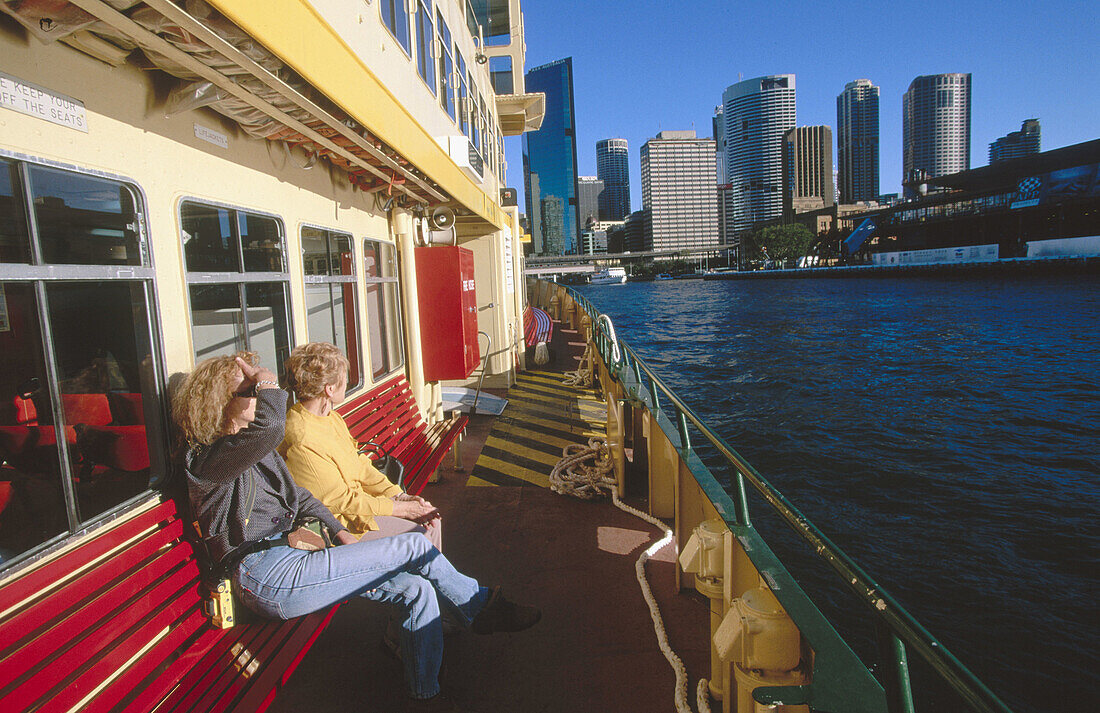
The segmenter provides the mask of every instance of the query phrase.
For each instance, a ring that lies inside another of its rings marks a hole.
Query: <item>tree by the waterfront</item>
[[[765,258],[764,249],[771,260],[796,260],[806,254],[814,239],[813,233],[803,224],[795,223],[786,225],[768,226],[742,239],[743,253],[753,259],[761,259]]]

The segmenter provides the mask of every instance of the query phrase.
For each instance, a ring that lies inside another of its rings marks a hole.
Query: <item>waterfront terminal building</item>
[[[965,261],[979,254],[984,261],[1022,258],[1085,257],[1100,255],[1100,139],[929,179],[932,190],[916,199],[848,216],[855,226],[869,220],[862,249],[871,253],[876,264],[884,259],[879,256],[896,255],[899,260],[954,259]],[[859,247],[848,239],[844,248],[850,256]]]

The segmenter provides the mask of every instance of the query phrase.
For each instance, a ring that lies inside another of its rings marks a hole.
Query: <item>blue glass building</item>
[[[526,74],[526,92],[543,92],[546,96],[546,112],[541,128],[535,132],[524,133],[522,138],[526,208],[535,254],[544,255],[574,254],[579,252],[578,182],[572,63],[570,57],[530,69]]]

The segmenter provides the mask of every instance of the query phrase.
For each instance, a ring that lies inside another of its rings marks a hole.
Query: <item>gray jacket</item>
[[[290,530],[297,517],[308,515],[315,516],[328,525],[333,533],[345,529],[325,506],[304,489],[294,483],[285,463],[276,451],[284,436],[287,396],[283,390],[272,388],[258,391],[255,419],[247,428],[219,439],[211,445],[189,449],[185,457],[185,467],[192,510],[199,524],[209,555],[217,562],[223,562],[242,545]]]

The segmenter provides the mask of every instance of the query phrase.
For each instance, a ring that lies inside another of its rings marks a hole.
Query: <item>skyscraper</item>
[[[1023,120],[1020,131],[1012,132],[996,140],[989,145],[989,163],[992,164],[1025,156],[1039,153],[1041,149],[1041,130],[1039,118]]]
[[[712,135],[715,141],[716,157],[717,205],[718,216],[719,243],[723,245],[736,245],[737,241],[729,234],[730,220],[726,217],[732,214],[732,196],[727,167],[727,143],[725,137],[724,107],[720,104],[715,107],[714,114],[712,118]]]
[[[860,201],[875,201],[879,194],[879,88],[865,78],[846,84],[844,91],[837,98],[837,147],[839,196],[841,204],[850,204]]]
[[[727,215],[727,235],[731,240],[737,232],[749,229],[754,222],[781,217],[783,205],[783,134],[796,124],[795,74],[765,76],[739,82],[727,88],[723,94],[724,137],[726,145],[726,169],[730,186],[731,209]]]
[[[525,74],[526,91],[546,93],[546,110],[542,126],[538,131],[524,133],[522,138],[526,207],[531,222],[533,249],[536,254],[545,255],[573,254],[579,250],[578,188],[572,63],[570,57],[531,69]]]
[[[662,131],[644,144],[641,150],[641,169],[643,210],[646,214],[646,248],[654,250],[718,246],[717,206],[714,139],[698,139],[694,131]]]
[[[611,138],[598,141],[596,145],[597,177],[604,182],[604,193],[600,196],[599,217],[600,221],[624,220],[630,213],[629,169],[627,140],[620,138]]]
[[[578,211],[581,230],[585,229],[589,220],[597,223],[600,219],[599,204],[602,196],[606,189],[603,181],[594,176],[578,176]]]
[[[788,214],[827,207],[834,205],[834,187],[832,167],[832,132],[829,126],[802,126],[788,130],[784,135],[785,160],[784,165],[784,209]]]
[[[947,74],[920,76],[913,80],[903,99],[903,181],[907,183],[905,193],[910,197],[916,194],[913,183],[918,182],[921,175],[931,178],[967,170],[970,166],[971,80],[971,74]]]

